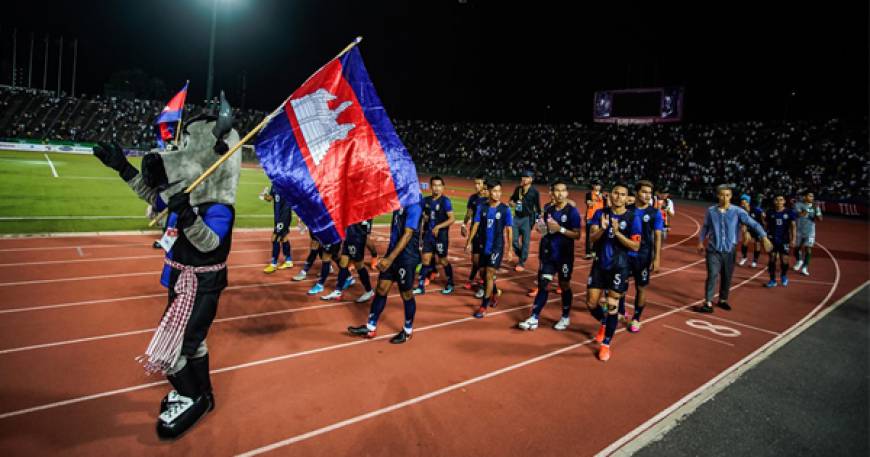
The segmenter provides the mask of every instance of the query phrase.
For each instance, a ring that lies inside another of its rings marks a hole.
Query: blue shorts
[[[540,271],[540,275],[549,275],[554,278],[557,274],[559,280],[565,282],[570,281],[572,276],[574,263],[574,259],[572,258],[565,261],[559,262],[546,261],[541,264]]]
[[[321,247],[321,251],[320,254],[323,255],[327,253],[331,255],[333,259],[337,259],[337,258],[341,251],[341,243],[327,244],[320,243]]]
[[[379,275],[379,280],[386,280],[398,283],[399,291],[412,291],[416,286],[414,278],[418,261],[403,259],[399,258],[391,264],[390,268]]]
[[[447,229],[441,229],[437,238],[429,234],[424,235],[422,253],[433,253],[442,258],[447,257],[449,243],[449,239]]]
[[[775,253],[787,256],[789,255],[790,244],[788,240],[782,241],[784,240],[771,240],[773,245],[773,249],[771,253]]]
[[[632,277],[635,281],[638,287],[644,287],[649,284],[650,276],[651,261],[646,257],[640,256],[634,257],[629,255],[629,265]]]
[[[501,264],[503,256],[503,249],[496,249],[489,253],[481,253],[480,255],[479,268],[493,268],[498,269]]]
[[[609,270],[605,270],[600,267],[596,261],[593,265],[587,282],[588,288],[593,289],[610,290],[621,294],[627,291],[628,281],[631,271],[628,265],[620,266],[614,266]]]
[[[366,238],[360,239],[346,238],[346,239],[342,246],[341,254],[348,256],[351,261],[356,262],[362,261],[364,258],[366,242]]]

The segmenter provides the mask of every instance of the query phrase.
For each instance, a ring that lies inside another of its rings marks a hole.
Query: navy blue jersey
[[[422,210],[419,202],[394,211],[392,215],[391,234],[387,254],[391,253],[396,245],[404,234],[406,228],[412,229],[414,232],[404,250],[396,257],[396,262],[401,258],[403,262],[412,263],[419,263],[420,255],[419,236],[419,232]]]
[[[367,236],[371,234],[373,220],[371,219],[351,225],[346,229],[346,242],[353,244],[358,244],[365,243]]]
[[[619,223],[619,230],[625,237],[630,238],[640,237],[642,233],[642,224],[641,219],[635,211],[628,210],[621,215],[614,214],[610,207],[596,210],[589,225],[601,227],[602,216],[606,214],[610,216],[610,224],[604,233],[595,244],[597,256],[596,262],[605,270],[610,270],[615,267],[626,267],[628,260],[628,254],[630,250],[614,237],[612,226]]]
[[[748,212],[751,217],[763,227],[765,216],[763,209],[757,206],[750,206],[750,210]]]
[[[477,231],[484,254],[490,254],[494,252],[502,252],[504,245],[503,236],[505,227],[512,227],[512,214],[509,206],[500,202],[497,206],[493,207],[488,204],[478,206],[473,221],[479,223]]]
[[[546,233],[542,238],[542,247],[544,255],[542,259],[545,262],[562,263],[571,262],[574,257],[574,246],[575,240],[559,232],[551,233]],[[554,205],[547,204],[543,211],[543,219],[545,223],[549,220],[553,220],[566,229],[573,231],[579,231],[581,222],[580,214],[576,207],[567,204],[560,210]]]
[[[448,219],[448,213],[453,211],[451,199],[443,195],[437,199],[431,196],[425,197],[423,201],[423,214],[428,217],[428,221],[424,228],[424,234],[430,234],[435,226],[442,223]]]
[[[279,194],[276,191],[274,187],[270,187],[269,195],[271,196],[273,204],[274,218],[275,223],[284,222],[288,227],[290,224],[292,215],[290,203]]]
[[[628,205],[627,209],[635,212],[641,221],[641,244],[638,251],[629,251],[628,255],[632,257],[639,257],[643,259],[650,260],[654,257],[655,231],[664,231],[664,221],[662,217],[661,211],[650,205],[643,209],[639,209],[634,205]]]
[[[791,223],[797,221],[797,215],[793,210],[786,208],[779,212],[772,208],[767,211],[766,218],[768,235],[774,244],[789,243],[791,236]]]

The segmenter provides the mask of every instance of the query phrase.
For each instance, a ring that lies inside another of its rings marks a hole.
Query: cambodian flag
[[[345,228],[350,225],[418,202],[420,198],[419,184],[414,163],[398,136],[370,80],[358,49],[354,49],[331,61],[313,75],[291,95],[284,107],[276,112],[257,137],[256,149],[260,162],[275,188],[288,202],[317,238],[324,243],[335,243],[344,238]]]
[[[165,141],[170,140],[175,136],[175,129],[177,123],[182,117],[189,81],[188,81],[182,89],[171,99],[158,116],[155,121],[158,130],[157,139],[158,146],[163,149]]]

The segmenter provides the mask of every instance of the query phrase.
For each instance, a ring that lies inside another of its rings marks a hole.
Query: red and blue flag
[[[183,111],[187,93],[189,80],[180,91],[171,99],[158,116],[155,121],[158,130],[157,137],[158,147],[163,148],[166,141],[172,139],[175,135],[175,130],[177,122],[182,119]]]
[[[407,150],[399,138],[376,92],[357,48],[331,61],[313,75],[289,97],[283,108],[278,110],[259,134],[255,146],[260,162],[276,191],[284,197],[317,238],[327,244],[339,242],[345,235],[345,228],[352,224],[416,203],[420,200],[420,189],[415,166]]]

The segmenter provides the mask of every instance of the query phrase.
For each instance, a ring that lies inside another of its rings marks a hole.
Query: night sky
[[[678,85],[685,87],[685,119],[691,121],[839,117],[860,119],[868,114],[868,6],[866,1],[766,5],[773,2],[695,2],[678,6],[645,1],[640,7],[623,2],[522,1],[514,2],[466,0],[366,1],[219,0],[215,89],[226,89],[234,105],[240,105],[242,73],[247,74],[246,106],[269,111],[357,35],[365,37],[360,50],[377,89],[390,115],[394,118],[469,121],[589,121],[594,90]],[[42,39],[46,34],[79,40],[77,93],[99,94],[112,72],[136,67],[166,82],[173,91],[190,78],[190,101],[201,101],[205,95],[212,0],[16,2],[0,18],[3,68],[11,68],[11,28],[18,27],[18,63],[26,68],[30,32],[37,34],[33,83],[42,87]],[[51,49],[48,88],[56,87],[57,50]],[[65,49],[64,88],[69,91],[72,51]],[[3,73],[0,83],[9,84],[10,74]]]

